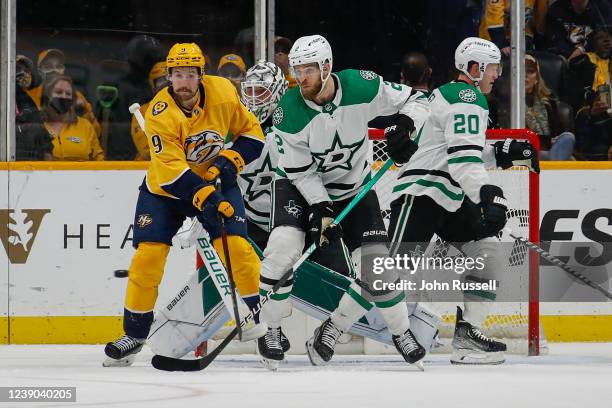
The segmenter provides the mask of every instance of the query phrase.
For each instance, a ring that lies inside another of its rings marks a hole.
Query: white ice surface
[[[197,408],[262,407],[306,407],[311,408],[344,407],[393,408],[398,407],[419,408],[572,407],[598,408],[612,406],[612,343],[593,343],[589,344],[550,344],[550,355],[539,357],[508,356],[506,365],[483,367],[451,366],[446,355],[433,355],[426,358],[426,372],[419,372],[402,362],[398,356],[336,356],[330,366],[312,367],[305,356],[289,356],[288,363],[282,365],[276,373],[261,368],[255,356],[222,356],[203,372],[171,373],[158,371],[150,366],[151,351],[142,351],[133,367],[123,368],[102,368],[103,346],[75,345],[18,345],[0,346],[0,386],[75,386],[77,390],[77,403],[0,403],[0,407],[136,407],[150,408],[163,407]]]

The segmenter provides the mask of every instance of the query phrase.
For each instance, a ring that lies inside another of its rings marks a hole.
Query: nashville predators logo
[[[223,147],[224,145],[224,139],[216,132],[209,129],[198,134],[187,137],[184,143],[184,149],[187,161],[197,165],[204,163],[209,160],[216,157]]]
[[[143,214],[139,215],[137,220],[137,224],[140,228],[144,228],[149,225],[152,224],[153,220],[150,214]]]
[[[152,113],[155,116],[164,111],[168,106],[168,105],[166,102],[160,101],[153,106]]]

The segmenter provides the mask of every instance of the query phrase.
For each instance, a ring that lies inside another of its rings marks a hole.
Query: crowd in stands
[[[612,63],[612,0],[526,0],[525,27],[527,54],[525,59],[526,127],[540,135],[542,160],[612,160]],[[164,49],[154,37],[140,34],[126,44],[128,69],[122,77],[112,82],[101,81],[94,95],[85,95],[66,73],[66,58],[61,49],[41,50],[33,60],[21,54],[16,57],[16,160],[53,160],[76,161],[107,160],[149,160],[149,150],[145,136],[127,109],[132,103],[139,102],[144,113],[153,95],[167,85]],[[489,39],[498,45],[503,55],[504,74],[489,97],[491,127],[510,128],[509,117],[510,88],[509,77],[511,0],[442,0],[464,20],[460,25],[460,38],[449,38],[446,31],[440,30],[431,40],[429,49],[409,53],[401,59],[399,77],[402,82],[427,92],[447,78],[452,66],[452,50],[463,37],[474,35]],[[222,76],[231,81],[239,92],[250,59],[238,51],[224,55],[215,63],[206,54],[205,73]],[[282,69],[291,87],[297,86],[289,71],[288,56],[293,41],[284,37],[276,37],[274,45],[274,62]],[[448,47],[436,47],[437,41],[446,41]],[[443,52],[450,55],[441,58]]]

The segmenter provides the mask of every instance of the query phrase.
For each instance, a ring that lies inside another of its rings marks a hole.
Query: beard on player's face
[[[319,94],[322,88],[322,82],[320,77],[316,79],[309,82],[304,82],[300,84],[301,93],[305,99],[312,100]]]

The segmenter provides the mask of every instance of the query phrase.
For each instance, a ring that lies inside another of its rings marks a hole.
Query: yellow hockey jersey
[[[492,40],[491,35],[491,30],[502,29],[510,23],[505,20],[509,15],[511,5],[511,1],[507,0],[487,0],[486,3],[484,17],[481,22],[479,34],[480,37],[488,40]],[[525,30],[528,37],[533,37],[536,32],[542,34],[545,29],[545,23],[547,11],[547,0],[525,0]]]
[[[145,117],[145,127],[151,159],[151,163],[146,176],[146,184],[149,191],[154,194],[191,201],[194,193],[204,183],[203,176],[205,172],[225,146],[225,135],[231,134],[232,149],[238,151],[247,164],[259,156],[265,140],[262,130],[255,116],[241,103],[236,90],[229,80],[215,76],[205,75],[201,82],[198,100],[191,111],[186,112],[174,101],[172,94],[172,87],[167,87],[158,92],[149,104]]]

